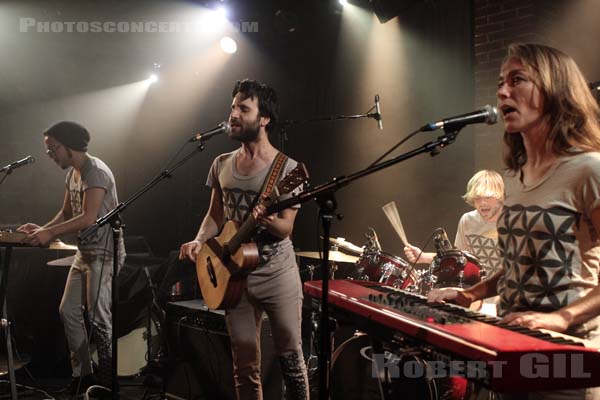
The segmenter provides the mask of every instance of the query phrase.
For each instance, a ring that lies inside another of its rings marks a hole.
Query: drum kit
[[[364,246],[360,247],[349,242],[342,238],[330,238],[332,246],[329,252],[331,279],[336,279],[335,274],[339,269],[339,263],[351,264],[350,273],[342,278],[356,280],[376,282],[398,289],[425,295],[434,288],[453,287],[465,288],[479,282],[485,274],[477,257],[466,251],[455,249],[451,247],[442,251],[438,251],[431,264],[425,268],[419,268],[400,257],[387,252],[382,251],[373,229],[369,228],[372,233],[367,234],[368,240]],[[306,251],[295,253],[299,257],[317,260],[321,259],[321,252]],[[313,280],[315,271],[319,266],[310,263],[307,267],[309,274],[309,280]],[[340,249],[345,250],[353,254],[344,253]]]
[[[453,248],[445,235],[433,235],[437,253],[429,267],[420,268],[400,257],[382,250],[374,229],[370,228],[366,234],[367,240],[365,246],[357,246],[341,238],[331,238],[330,265],[331,279],[336,279],[335,274],[340,265],[350,265],[350,273],[337,278],[376,282],[398,289],[426,296],[433,288],[454,287],[464,288],[479,282],[484,275],[484,271],[478,258],[468,252]],[[371,373],[371,362],[366,352],[371,351],[370,338],[364,333],[351,329],[354,334],[338,329],[331,337],[334,353],[331,362],[333,384],[332,399],[380,399],[379,388]],[[393,381],[392,388],[399,393],[409,391],[415,398],[432,399],[439,398],[439,390],[443,391],[448,382],[437,382],[430,380],[413,380],[405,378]],[[307,345],[310,352],[305,352],[309,376],[317,372],[318,359],[314,350],[314,342],[317,336],[318,322],[317,312],[312,310],[310,320],[310,339]],[[297,257],[319,260],[321,256],[319,252],[296,252]],[[401,362],[419,363],[426,367],[427,362],[416,356],[403,357]],[[320,266],[308,264],[306,268],[309,272],[309,279],[313,281],[315,270]],[[353,386],[347,383],[347,376],[352,376]],[[463,398],[459,395],[446,398]],[[336,386],[336,381],[345,383]]]

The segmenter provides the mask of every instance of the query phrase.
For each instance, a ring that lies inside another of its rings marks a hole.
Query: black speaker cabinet
[[[171,398],[196,400],[211,399],[235,400],[235,395],[230,340],[225,326],[224,311],[210,311],[200,299],[167,303],[166,307],[169,348],[173,360],[165,383],[166,395]],[[261,338],[261,373],[264,400],[279,400],[283,398],[283,387],[280,367],[275,352],[269,321],[266,316],[262,323]]]

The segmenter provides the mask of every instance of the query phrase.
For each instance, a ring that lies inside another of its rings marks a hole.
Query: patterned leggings
[[[85,376],[92,373],[92,365],[88,342],[88,334],[84,319],[84,310],[87,306],[87,313],[92,326],[92,339],[96,344],[98,353],[99,379],[99,384],[110,387],[111,381],[112,348],[111,344],[112,326],[111,304],[112,257],[103,257],[104,250],[94,254],[83,254],[78,250],[73,264],[70,269],[59,310],[63,323],[71,357],[72,373],[74,377]],[[120,267],[122,266],[125,255],[123,246],[120,257]]]
[[[274,277],[258,284],[251,283],[237,306],[226,313],[226,320],[232,346],[235,388],[238,399],[262,399],[262,392],[260,372],[260,328],[263,310],[268,315],[271,325],[276,352],[278,354],[287,394],[286,399],[309,399],[307,372],[301,346],[301,315],[302,297],[301,282],[296,266],[286,269]]]

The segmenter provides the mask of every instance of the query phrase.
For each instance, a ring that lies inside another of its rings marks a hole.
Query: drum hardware
[[[355,263],[360,259],[358,257],[340,252],[337,245],[332,245],[329,254],[329,265],[330,279],[335,279],[335,274],[340,268],[338,263]],[[322,259],[319,252],[302,251],[304,252],[296,252],[296,256],[316,259]],[[310,280],[314,280],[314,274],[316,269],[320,267],[319,265],[313,265],[311,264],[307,266]],[[342,267],[342,272],[344,272],[344,267]]]
[[[330,279],[335,279],[335,273],[338,269],[338,267],[336,263],[334,262],[332,262],[329,268],[330,270]]]
[[[311,264],[307,265],[307,267],[309,273],[309,279],[310,281],[314,280],[314,273],[316,266]]]
[[[315,345],[316,335],[318,330],[318,326],[319,318],[317,312],[313,309],[310,316],[310,326],[309,349],[309,354],[306,360],[306,366],[308,374],[312,374],[317,372],[318,368],[318,357],[315,351]]]
[[[443,228],[437,228],[434,232],[434,245],[436,249],[438,256],[442,256],[447,252],[454,250],[453,246],[449,240],[447,234]]]
[[[317,374],[319,369],[319,357],[315,350],[318,338],[320,337],[319,330],[320,312],[315,309],[311,310],[310,321],[309,351],[308,355],[305,359],[306,366],[309,377],[313,374]],[[335,334],[338,329],[339,325],[336,319],[330,316],[329,321],[329,328],[328,330],[331,349],[335,349]],[[335,362],[335,351],[332,356],[331,367]]]
[[[365,248],[365,252],[377,252],[382,250],[382,248],[378,239],[378,237],[374,228],[370,227],[369,226],[367,233],[365,233],[366,239],[367,237],[367,242],[364,247]]]
[[[316,265],[309,264],[306,268],[307,268],[309,276],[309,280],[314,280],[315,269],[316,270],[320,266]],[[336,262],[331,262],[329,267],[330,273],[330,279],[335,279],[335,273],[339,268]]]
[[[419,289],[416,292],[422,295],[427,295],[437,284],[437,276],[433,272],[434,268],[434,264],[432,263],[429,268],[430,269],[423,270],[420,274],[419,284],[415,286]]]

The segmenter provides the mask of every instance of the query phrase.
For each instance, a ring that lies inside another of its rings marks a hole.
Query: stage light
[[[217,15],[221,20],[225,21],[227,20],[227,16],[228,14],[226,8],[222,6],[220,6],[215,9],[216,16]]]
[[[229,22],[227,18],[227,10],[221,6],[213,9],[207,9],[204,14],[202,18],[202,22],[203,28],[205,32],[210,32],[214,33],[223,31]]]
[[[223,37],[220,42],[221,47],[224,52],[230,54],[234,54],[237,50],[237,46],[236,41],[229,37]]]
[[[340,5],[344,6],[348,4],[348,1],[346,0],[338,0],[339,4],[342,4]]]
[[[152,84],[158,81],[158,76],[155,74],[151,74],[148,78],[147,80],[149,84]]]

